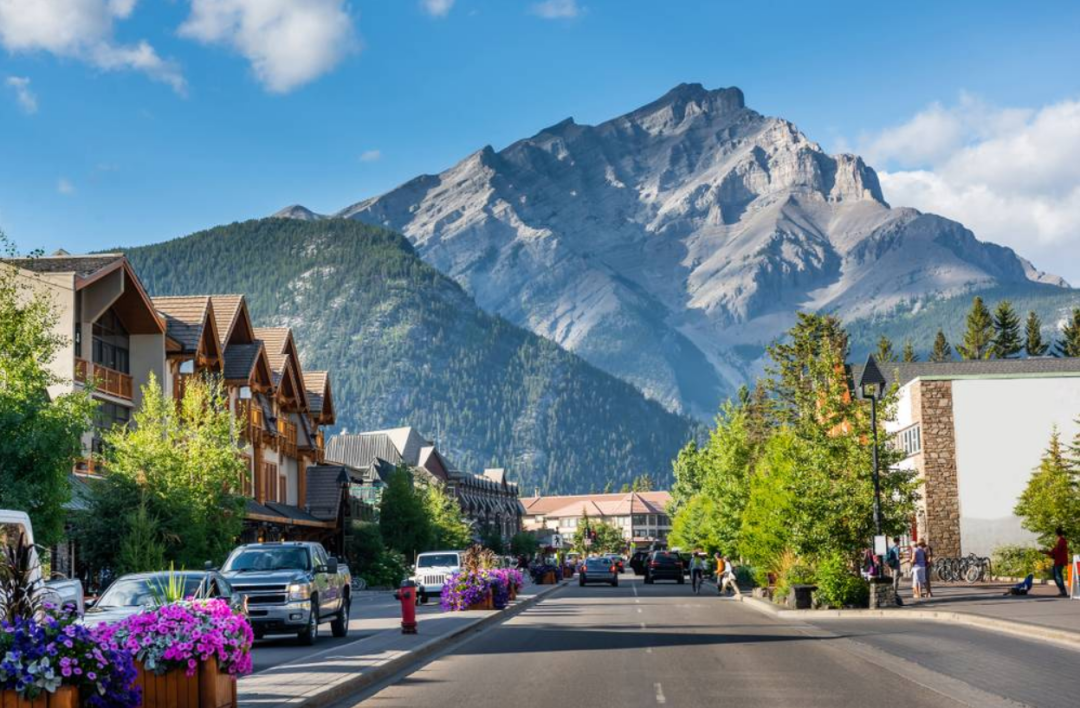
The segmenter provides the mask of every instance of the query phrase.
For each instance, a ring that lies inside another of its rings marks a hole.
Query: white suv
[[[436,551],[423,553],[417,556],[414,573],[411,579],[416,583],[419,602],[426,602],[429,597],[438,597],[447,578],[452,574],[460,570],[464,551]]]

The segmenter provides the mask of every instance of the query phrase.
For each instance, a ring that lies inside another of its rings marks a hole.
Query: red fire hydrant
[[[416,583],[411,580],[406,580],[402,584],[398,594],[401,603],[402,617],[401,625],[403,634],[417,634],[416,609]]]

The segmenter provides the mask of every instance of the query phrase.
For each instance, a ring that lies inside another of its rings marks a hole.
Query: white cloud
[[[531,7],[531,12],[536,15],[545,19],[569,19],[577,17],[582,11],[575,0],[545,0],[542,2],[534,3]]]
[[[278,93],[288,92],[328,72],[348,53],[357,47],[353,25],[344,0],[191,0],[191,13],[180,29],[180,35],[208,44],[223,44],[231,47],[250,62],[257,78],[268,90]]]
[[[67,196],[75,193],[75,188],[72,182],[68,178],[60,177],[57,182],[57,193]]]
[[[1036,266],[1076,280],[1080,270],[1080,176],[1080,100],[1068,100],[1034,109],[1002,109],[964,95],[954,107],[934,104],[905,123],[862,138],[859,148],[871,164],[881,167],[880,176],[886,199],[895,206],[910,206],[960,221],[982,239],[1006,245],[1036,262]]]
[[[4,83],[13,90],[15,94],[16,100],[23,111],[28,114],[32,114],[36,113],[38,109],[37,98],[30,88],[31,80],[27,77],[8,76]]]
[[[448,14],[456,0],[421,0],[421,8],[428,14],[435,17],[444,17]]]
[[[180,94],[185,90],[185,80],[175,64],[160,57],[149,43],[141,41],[134,45],[116,44],[113,35],[114,21],[127,19],[133,11],[137,0],[0,0],[0,43],[11,53],[43,51],[59,56],[75,58],[105,70],[130,70],[141,71],[156,80],[166,83]]]
[[[381,157],[381,151],[377,149],[373,149],[365,151],[361,154],[359,158],[361,162],[373,162],[378,161]]]

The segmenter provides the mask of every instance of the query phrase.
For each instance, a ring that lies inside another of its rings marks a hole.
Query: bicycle
[[[350,586],[353,591],[364,591],[367,587],[367,583],[365,579],[359,576],[352,576],[350,582]]]

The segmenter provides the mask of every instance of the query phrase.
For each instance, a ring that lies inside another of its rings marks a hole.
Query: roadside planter
[[[0,622],[0,708],[134,708],[140,705],[140,693],[135,683],[136,672],[130,652],[109,646],[86,627],[76,624],[76,615],[72,609],[57,610],[50,608],[37,619],[18,619],[12,624]]]
[[[130,652],[135,659],[136,681],[142,692],[144,708],[227,708],[236,706],[236,676],[250,673],[253,633],[246,617],[234,611],[222,599],[173,603],[135,615],[113,625],[102,625],[94,630],[101,640],[114,649]]]

